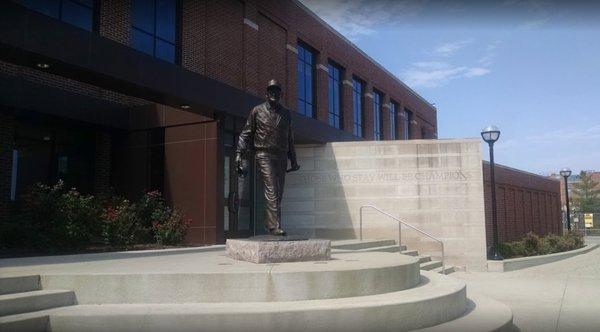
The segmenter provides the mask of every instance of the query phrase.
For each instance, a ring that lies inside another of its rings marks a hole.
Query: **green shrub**
[[[13,247],[30,248],[41,250],[55,250],[78,249],[83,248],[89,244],[91,238],[99,232],[99,209],[93,196],[82,195],[75,189],[66,190],[63,182],[59,180],[55,185],[51,186],[36,184],[26,198],[20,211],[13,216],[7,226],[12,231],[14,239]]]
[[[502,243],[499,246],[499,250],[504,258],[524,257],[549,254],[577,249],[583,247],[584,243],[583,234],[576,232],[572,232],[566,233],[561,236],[553,234],[549,234],[541,237],[529,232],[522,240],[510,242]]]
[[[154,224],[168,224],[172,214],[173,214],[173,210],[168,205],[159,191],[152,191],[146,193],[140,198],[136,204],[136,213],[140,223],[140,240],[145,243],[153,242],[156,238]]]
[[[102,222],[103,226],[102,235],[105,244],[111,246],[121,248],[126,248],[136,244],[142,230],[135,206],[127,200],[123,199],[114,206],[110,206],[105,208],[102,214]]]
[[[191,219],[185,219],[178,211],[174,210],[168,217],[166,221],[162,223],[155,221],[153,224],[153,228],[156,240],[158,244],[169,245],[174,245],[182,243],[185,235],[191,223]]]

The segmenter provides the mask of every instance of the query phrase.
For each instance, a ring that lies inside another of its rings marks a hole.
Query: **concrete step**
[[[443,267],[440,267],[430,270],[441,274],[450,274],[454,272],[456,272],[456,270],[454,266],[446,266],[445,266],[443,271],[442,268]]]
[[[40,280],[40,275],[29,275],[31,276],[26,276],[6,277],[0,278],[0,295],[18,293],[33,291],[41,289]]]
[[[513,324],[513,314],[509,307],[502,303],[485,296],[477,294],[470,291],[467,302],[467,311],[460,317],[451,321],[427,328],[415,330],[419,332],[438,332],[453,331],[502,332],[516,332],[520,330]]]
[[[271,302],[188,303],[80,305],[58,309],[50,315],[50,330],[55,331],[159,331],[172,330],[176,326],[178,331],[195,331],[199,330],[216,331],[320,331],[324,330],[339,331],[403,331],[432,326],[453,320],[463,315],[466,309],[466,285],[461,281],[435,273],[422,271],[421,283],[418,287],[396,292],[368,296],[305,301]],[[420,314],[426,307],[427,315]]]
[[[432,261],[431,260],[431,256],[429,255],[420,255],[416,257],[419,259],[419,263],[422,264],[428,262]]]
[[[36,290],[38,291],[33,291],[21,293],[0,295],[0,316],[4,316],[32,312],[56,307],[67,306],[75,304],[75,295],[73,291],[65,290]]]
[[[420,264],[420,269],[423,270],[432,270],[438,267],[440,267],[442,266],[442,262],[440,261],[434,260],[432,261],[431,261]]]
[[[392,245],[388,246],[374,247],[370,248],[354,250],[356,252],[399,252],[405,250],[406,250],[406,246],[402,245],[401,246],[395,245]]]
[[[0,317],[0,332],[45,332],[50,331],[49,322],[49,314],[57,309],[48,309],[50,310],[45,310],[21,314],[18,314]]]
[[[419,251],[417,250],[403,250],[405,251],[401,251],[401,254],[412,256],[417,256],[419,255]]]
[[[352,239],[348,240],[344,240],[332,241],[331,245],[332,249],[339,249],[354,250],[372,248],[376,247],[391,246],[396,244],[396,240],[374,239],[363,239],[363,241],[356,239]]]
[[[44,289],[68,289],[76,292],[78,304],[132,303],[261,302],[313,300],[363,296],[392,292],[414,287],[420,283],[420,272],[418,258],[387,252],[362,252],[350,251],[342,253],[332,253],[332,260],[273,264],[257,264],[233,260],[224,256],[214,256],[214,259],[206,263],[204,269],[193,273],[185,272],[144,272],[131,270],[126,273],[121,270],[112,272],[83,274],[61,274],[45,275],[43,279]],[[195,260],[190,260],[188,264],[193,264]]]

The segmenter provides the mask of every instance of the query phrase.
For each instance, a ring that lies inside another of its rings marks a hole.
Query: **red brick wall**
[[[315,115],[320,121],[328,122],[327,73],[318,67],[319,63],[325,67],[330,59],[343,66],[347,81],[355,74],[366,82],[365,93],[371,93],[374,88],[382,92],[387,104],[391,98],[398,103],[399,110],[406,106],[413,111],[413,138],[421,138],[421,128],[425,128],[428,137],[437,137],[437,115],[435,109],[381,68],[295,2],[290,0],[251,0],[244,2],[233,0],[210,1],[204,0],[184,0],[182,18],[182,67],[206,75],[263,98],[265,85],[272,78],[279,80],[285,90],[283,104],[296,111],[296,48],[298,38],[312,47],[317,51],[317,61],[315,73]],[[352,109],[351,86],[343,85],[344,129],[352,132]],[[365,98],[365,132],[367,138],[372,138],[372,98]],[[384,131],[386,139],[390,137],[388,130],[389,124],[384,113]]]
[[[128,45],[130,40],[131,20],[130,14],[131,4],[131,0],[100,0],[100,14],[99,31],[102,36],[123,44]]]
[[[528,232],[533,232],[540,235],[551,233],[556,234],[562,234],[562,227],[560,209],[560,184],[557,180],[525,172],[496,164],[495,172],[496,176],[497,214],[499,243],[520,239]],[[486,222],[486,231],[488,247],[492,244],[492,216],[490,170],[489,163],[484,162],[483,167]]]
[[[0,111],[0,221],[1,221],[8,217],[10,200],[13,156],[14,128],[15,124],[14,121],[14,117],[10,114]]]

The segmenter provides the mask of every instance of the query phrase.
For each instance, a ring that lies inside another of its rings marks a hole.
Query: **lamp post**
[[[481,131],[481,135],[484,141],[488,143],[489,147],[490,155],[490,166],[491,186],[492,208],[492,216],[493,238],[493,245],[491,255],[490,255],[492,260],[502,260],[503,258],[498,250],[498,240],[497,217],[496,200],[495,169],[493,148],[493,144],[499,139],[500,131],[496,126],[492,125],[485,128]]]
[[[570,214],[570,208],[568,192],[568,178],[572,173],[572,171],[568,168],[564,168],[560,171],[560,175],[563,176],[565,185],[565,197],[566,201],[567,227],[568,231],[571,231]]]

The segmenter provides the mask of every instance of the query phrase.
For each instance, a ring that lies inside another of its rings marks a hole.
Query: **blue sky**
[[[495,1],[365,1],[302,0],[302,2],[372,57],[438,108],[439,138],[479,137],[480,130],[488,124],[495,124],[502,130],[501,138],[496,144],[496,161],[509,166],[544,175],[568,166],[575,171],[594,169],[600,171],[600,65],[600,6],[586,1],[567,2],[568,6],[557,1],[517,0]]]

